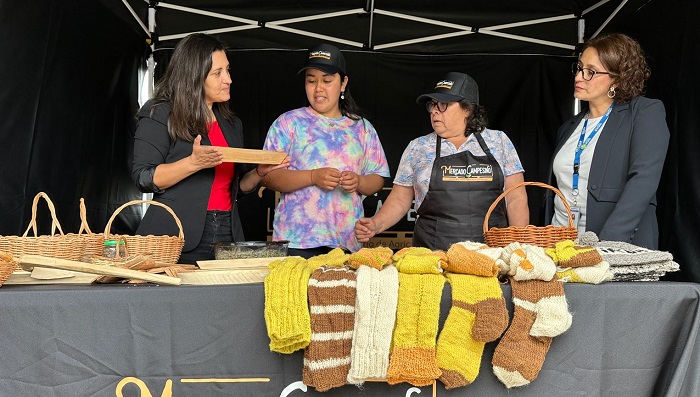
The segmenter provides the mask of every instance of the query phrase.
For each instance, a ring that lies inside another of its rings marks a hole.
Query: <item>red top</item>
[[[215,176],[211,191],[207,209],[210,210],[226,210],[230,211],[232,208],[231,185],[234,174],[234,163],[230,162],[225,162],[215,167]],[[212,146],[228,147],[229,146],[217,121],[214,121],[211,125],[208,135]]]

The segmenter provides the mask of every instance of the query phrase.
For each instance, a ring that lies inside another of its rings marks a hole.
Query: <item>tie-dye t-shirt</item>
[[[352,171],[359,175],[376,174],[386,178],[390,175],[386,158],[381,143],[373,126],[366,119],[354,120],[348,117],[330,118],[315,113],[308,106],[287,112],[277,118],[268,131],[264,146],[265,150],[284,150],[291,159],[289,170],[307,170],[330,167],[343,171]],[[331,191],[321,189],[315,186],[310,186],[288,193],[283,193],[275,210],[273,240],[290,240],[289,248],[344,247],[354,252],[363,246],[355,239],[354,228],[355,222],[363,216],[362,196],[358,193],[348,193],[339,186]]]

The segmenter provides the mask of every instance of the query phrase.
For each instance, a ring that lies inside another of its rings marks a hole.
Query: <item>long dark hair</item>
[[[644,52],[638,42],[626,35],[618,33],[610,33],[593,38],[584,43],[582,51],[588,48],[594,48],[598,53],[599,59],[608,71],[615,74],[612,78],[617,85],[614,100],[621,102],[628,102],[633,98],[643,94],[646,82],[651,74]]]
[[[467,137],[471,134],[475,132],[481,132],[486,128],[488,123],[487,114],[485,107],[465,99],[460,101],[459,102],[460,107],[465,110],[469,111],[470,114],[468,118],[465,133]]]
[[[172,140],[181,139],[191,143],[197,135],[206,135],[208,131],[207,124],[211,122],[210,112],[205,101],[205,92],[204,83],[212,67],[212,54],[217,51],[226,51],[226,45],[218,39],[206,34],[196,33],[187,36],[179,42],[163,76],[156,85],[154,94],[155,106],[166,103],[172,106],[168,122],[169,135]],[[229,108],[228,102],[215,103],[221,115],[229,121],[233,121],[233,114]]]
[[[344,99],[342,98],[339,99],[339,106],[342,114],[347,117],[354,120],[359,120],[363,118],[362,110],[361,110],[352,97],[350,93],[349,87],[350,86],[346,85],[343,95]],[[341,82],[345,79],[346,75],[339,71]]]

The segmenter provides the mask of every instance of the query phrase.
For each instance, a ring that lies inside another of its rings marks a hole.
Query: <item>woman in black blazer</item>
[[[665,110],[661,101],[641,96],[650,73],[642,49],[636,41],[623,34],[607,34],[588,40],[583,46],[583,52],[572,68],[574,75],[574,96],[588,103],[588,108],[559,127],[550,177],[555,176],[557,186],[570,204],[579,233],[593,230],[601,240],[622,241],[653,249],[658,248],[658,227],[656,215],[656,192],[661,176],[669,141],[669,131],[665,121]],[[555,225],[568,225],[568,215],[559,197],[547,201],[546,219]]]
[[[245,240],[236,204],[236,198],[240,191],[252,191],[268,171],[286,166],[287,161],[278,166],[259,165],[246,173],[241,169],[246,166],[223,161],[223,156],[217,146],[243,147],[242,123],[228,107],[231,80],[225,44],[214,37],[204,34],[192,34],[183,39],[176,47],[165,74],[155,87],[154,98],[148,101],[138,112],[138,123],[135,137],[132,176],[141,191],[154,193],[154,200],[170,206],[183,224],[185,242],[179,263],[196,264],[197,260],[213,259],[215,243]],[[179,230],[172,216],[161,207],[150,206],[135,233],[141,235],[177,235]]]

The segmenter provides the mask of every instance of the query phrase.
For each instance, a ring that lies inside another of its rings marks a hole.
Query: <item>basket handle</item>
[[[87,222],[86,209],[84,198],[81,197],[79,206],[80,210],[80,214],[81,224],[79,229],[78,234],[82,234],[80,233],[85,232],[88,234],[93,234]]]
[[[483,232],[487,234],[488,228],[488,221],[491,214],[501,200],[508,194],[512,191],[522,186],[537,186],[546,188],[552,190],[557,194],[564,204],[566,209],[569,214],[569,228],[574,228],[573,219],[573,215],[571,211],[570,207],[566,199],[558,189],[554,187],[544,183],[536,182],[521,182],[507,189],[502,193],[499,196],[491,205],[486,214],[484,219],[483,228]]]
[[[128,206],[133,205],[147,203],[150,205],[155,205],[163,208],[169,212],[173,217],[179,229],[179,233],[178,237],[184,240],[184,233],[182,225],[180,220],[170,207],[162,203],[156,201],[150,200],[133,200],[128,202],[117,208],[110,218],[105,228],[104,234],[106,239],[110,233],[112,223],[118,214],[122,210]]]
[[[37,214],[37,208],[38,202],[40,198],[44,198],[48,205],[51,215],[52,219],[51,234],[53,236],[57,228],[62,236],[64,235],[63,231],[57,219],[56,214],[55,208],[52,201],[45,192],[39,192],[34,198],[32,206],[32,217],[30,222],[27,228],[22,237],[27,237],[30,229],[34,231],[34,236],[37,237],[38,236],[36,220]]]

